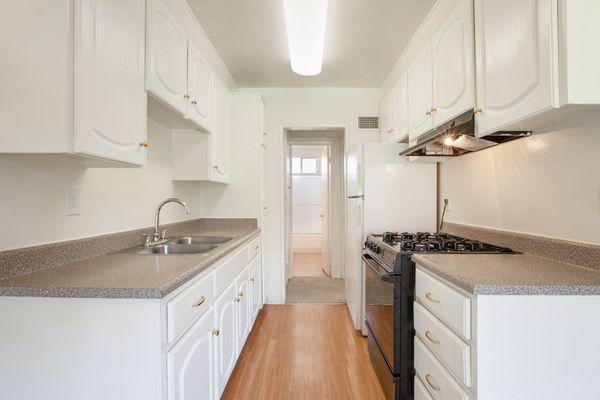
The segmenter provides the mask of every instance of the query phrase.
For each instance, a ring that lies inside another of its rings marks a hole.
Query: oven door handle
[[[365,255],[361,255],[363,260],[382,280],[386,282],[393,283],[393,278],[392,276],[387,274],[383,274],[371,264],[371,262],[375,262],[383,268],[380,263],[376,260],[370,257],[366,257]]]

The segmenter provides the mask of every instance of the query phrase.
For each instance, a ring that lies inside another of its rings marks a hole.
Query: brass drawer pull
[[[239,293],[238,294],[238,295],[240,298],[244,296],[244,294],[245,293],[241,292]]]
[[[255,282],[255,278],[253,277],[252,277],[248,280],[252,283]]]
[[[441,389],[440,387],[432,383],[431,378],[432,380],[432,376],[429,374],[427,374],[426,377],[425,377],[428,384],[431,388],[437,391],[440,391]]]
[[[434,338],[430,331],[429,330],[425,332],[425,334],[426,338],[431,342],[435,344],[440,344],[440,341]]]
[[[197,302],[192,305],[192,307],[198,307],[204,303],[205,301],[205,297],[203,296],[201,296]]]
[[[240,297],[236,297],[234,301],[237,303],[238,303],[242,300],[241,299]]]
[[[142,148],[148,148],[149,146],[149,142],[145,139],[141,141],[140,140],[139,146]]]
[[[438,303],[439,305],[440,301],[434,298],[431,292],[427,292],[425,296],[426,296],[427,299],[434,303]]]
[[[212,330],[211,333],[214,336],[219,336],[220,332],[218,328],[217,330],[216,328]]]
[[[192,100],[191,103],[192,105],[196,105],[197,103],[197,101],[196,100]]]

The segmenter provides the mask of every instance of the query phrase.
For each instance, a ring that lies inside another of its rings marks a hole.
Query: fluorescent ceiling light
[[[283,0],[284,12],[290,57],[291,67],[294,72],[301,75],[310,76],[320,74],[322,67],[327,16],[328,0]]]

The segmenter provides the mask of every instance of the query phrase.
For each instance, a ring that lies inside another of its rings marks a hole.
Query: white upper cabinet
[[[230,141],[231,119],[231,95],[226,87],[219,81],[215,79],[215,86],[214,129],[210,136],[211,180],[215,182],[226,183],[230,183]]]
[[[597,68],[600,63],[600,48],[597,43],[600,32],[598,17],[600,13],[600,2],[595,0],[563,1],[555,0],[475,0],[475,26],[477,89],[477,135],[482,136],[501,130],[534,130],[597,109],[600,102],[600,75]]]
[[[215,398],[215,362],[216,356],[215,345],[218,332],[214,328],[213,312],[207,312],[200,320],[196,322],[177,344],[167,353],[167,378],[168,400],[181,400],[194,399],[211,400]]]
[[[81,0],[76,2],[75,34],[74,101],[76,113],[74,131],[75,131],[74,152],[139,165],[145,164],[146,150],[140,146],[146,140],[146,96],[144,92],[145,4],[144,0]]]
[[[434,124],[432,112],[433,106],[432,60],[431,44],[428,44],[421,52],[408,69],[408,93],[409,115],[409,138],[411,141],[433,128]]]
[[[473,39],[473,16],[472,2],[463,0],[438,29],[432,40],[433,70],[433,111],[434,125],[437,126],[475,107],[475,89]]]
[[[187,91],[188,99],[186,117],[192,120],[199,125],[210,131],[210,126],[213,103],[213,73],[205,59],[197,48],[190,42],[188,50],[188,70]]]
[[[393,112],[393,102],[394,98],[392,92],[385,97],[381,103],[380,108],[380,113],[381,135],[382,142],[390,142],[394,131]]]
[[[144,87],[145,39],[145,0],[56,0],[51,2],[12,1],[2,7],[0,14],[2,61],[2,87],[0,91],[0,153],[59,154],[77,155],[87,160],[113,166],[120,164],[139,166],[145,164],[147,143],[146,98]],[[34,29],[23,29],[23,21],[27,21]]]
[[[556,4],[554,0],[475,0],[475,21],[477,56],[477,105],[481,110],[477,117],[478,131],[480,135],[494,132],[509,123],[552,107],[553,101],[552,75],[554,70],[553,31]]]
[[[148,18],[147,45],[148,49],[147,66],[147,90],[174,109],[182,114],[186,114],[188,98],[188,44],[186,35],[168,7],[160,0],[148,0],[148,8],[147,12]]]
[[[391,136],[391,141],[398,142],[405,140],[408,135],[408,85],[406,72],[401,77],[393,91],[393,120],[394,130]]]

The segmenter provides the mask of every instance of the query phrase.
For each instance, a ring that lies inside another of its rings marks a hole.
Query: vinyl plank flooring
[[[367,339],[354,329],[346,305],[319,305],[298,304],[294,305],[266,305],[260,314],[242,352],[223,395],[223,400],[384,400],[384,396],[371,365],[367,350]]]

